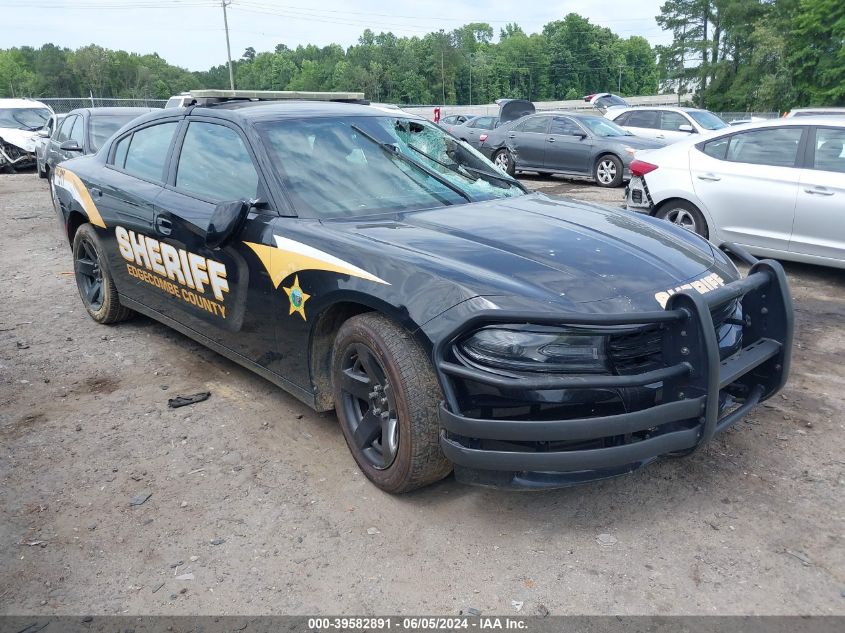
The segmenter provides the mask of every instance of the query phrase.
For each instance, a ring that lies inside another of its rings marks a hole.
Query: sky
[[[640,0],[636,2],[581,1],[455,0],[322,0],[310,3],[306,0],[232,0],[227,10],[233,59],[238,59],[249,45],[259,52],[273,50],[279,42],[293,48],[301,44],[325,45],[336,42],[345,47],[355,43],[365,27],[377,32],[390,31],[399,36],[420,36],[439,29],[450,30],[469,22],[488,22],[496,32],[508,22],[516,22],[528,33],[540,32],[544,24],[575,12],[625,37],[641,35],[654,45],[670,43],[672,37],[660,30],[654,19],[663,0]],[[24,45],[38,47],[47,42],[72,49],[92,43],[108,48],[140,53],[157,53],[170,63],[194,70],[204,70],[226,62],[226,47],[221,0],[0,0],[0,49]]]

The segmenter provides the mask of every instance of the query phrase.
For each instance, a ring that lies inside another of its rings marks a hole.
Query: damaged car
[[[26,99],[0,99],[0,171],[13,171],[19,168],[33,167],[36,163],[36,140],[38,136],[38,131],[46,125],[53,114],[52,110],[42,102]]]
[[[699,235],[657,219],[607,207],[530,192],[467,145],[421,117],[354,104],[323,101],[232,101],[223,99],[144,115],[107,140],[100,152],[58,164],[52,179],[54,199],[68,242],[81,303],[94,322],[113,325],[139,312],[162,322],[276,384],[318,411],[336,410],[341,433],[361,471],[381,490],[398,494],[438,481],[452,472],[463,482],[521,488],[552,488],[625,474],[664,456],[689,455],[780,391],[788,377],[793,334],[791,298],[782,266],[734,250],[751,265],[744,278],[726,254]]]

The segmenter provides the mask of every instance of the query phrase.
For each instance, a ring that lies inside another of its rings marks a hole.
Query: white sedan
[[[662,106],[640,107],[626,109],[609,109],[604,116],[635,135],[641,137],[660,140],[667,144],[688,139],[690,135],[707,133],[728,127],[728,124],[715,114],[707,110],[683,107]]]
[[[631,165],[632,179],[626,191],[626,205],[630,209],[665,219],[706,237],[716,244],[734,242],[759,255],[845,268],[845,120],[837,117],[802,117],[753,123],[693,138],[656,150],[639,152]]]

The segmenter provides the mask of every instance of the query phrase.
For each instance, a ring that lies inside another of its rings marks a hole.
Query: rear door
[[[806,129],[803,125],[765,128],[736,133],[718,138],[691,149],[690,156],[691,177],[695,193],[709,211],[723,240],[787,252],[792,232],[800,171],[797,166]]]
[[[789,250],[796,253],[841,260],[845,260],[845,128],[819,127],[811,129],[807,146],[807,161],[804,169],[800,169],[800,176],[794,226]]]
[[[552,119],[551,115],[535,115],[527,117],[515,126],[512,130],[507,133],[507,144],[515,159],[517,169],[543,169],[545,165],[544,161],[549,127]]]
[[[65,118],[50,140],[47,150],[47,162],[52,168],[67,158],[64,151],[59,148],[62,143],[70,138],[71,132],[77,119],[82,118],[77,115],[70,115]]]
[[[641,109],[636,109],[622,115],[624,117],[624,123],[619,124],[635,135],[646,138],[656,139],[662,132],[660,128],[660,111]]]
[[[591,161],[592,141],[586,133],[572,118],[564,116],[553,116],[547,140],[544,163],[545,167],[551,170],[564,171],[570,173],[591,173]]]
[[[163,189],[173,142],[180,120],[175,119],[158,120],[125,134],[112,144],[106,167],[101,172],[98,187],[91,189],[90,193],[96,205],[103,210],[103,218],[110,230],[107,235],[112,247],[106,249],[112,263],[112,269],[119,292],[146,305],[154,304],[159,290],[154,284],[154,277],[148,275],[151,269],[149,252],[145,240],[155,238],[154,215],[154,202]]]
[[[478,148],[481,142],[480,137],[494,127],[494,117],[479,117],[470,122],[470,124],[465,126],[467,137],[466,139],[473,147]]]
[[[270,206],[254,153],[242,131],[232,123],[217,118],[189,118],[181,133],[180,148],[174,156],[167,185],[155,202],[155,237],[162,260],[157,273],[171,284],[168,291],[157,293],[156,310],[247,358],[265,366],[276,360],[270,352],[275,349],[275,310],[280,300],[264,269],[249,269],[247,262],[254,261],[255,255],[244,242],[273,244],[270,223],[279,216]],[[252,208],[240,234],[223,248],[209,248],[205,242],[205,237],[216,205],[235,200],[260,201]]]

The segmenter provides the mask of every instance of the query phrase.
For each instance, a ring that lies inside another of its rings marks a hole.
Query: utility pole
[[[445,84],[445,80],[444,57],[444,52],[441,48],[441,67],[442,89],[442,95],[443,105],[446,106]]]
[[[621,93],[621,87],[622,73],[624,66],[620,66],[619,69],[618,88],[618,92]]]
[[[469,104],[471,107],[472,103],[472,54],[470,54],[469,75]]]
[[[230,89],[233,90],[235,89],[233,74],[233,68],[232,64],[230,42],[226,7],[232,0],[221,0],[222,10],[223,8],[224,25],[226,36],[227,53],[230,84]]]

